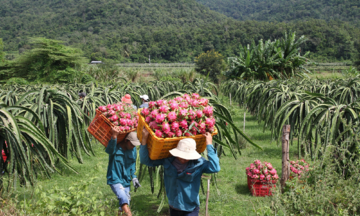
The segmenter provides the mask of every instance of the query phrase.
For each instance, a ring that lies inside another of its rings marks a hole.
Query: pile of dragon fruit
[[[295,161],[291,161],[290,164],[290,171],[291,169],[290,177],[299,177],[305,172],[309,171],[309,164],[303,159],[302,159]]]
[[[118,126],[121,132],[124,132],[137,128],[139,116],[138,116],[136,111],[132,105],[120,102],[116,104],[110,104],[106,106],[101,106],[98,108],[102,113],[105,117],[111,121],[113,125]]]
[[[180,96],[170,100],[161,100],[149,102],[149,108],[142,109],[141,113],[149,127],[154,131],[156,136],[160,138],[166,138],[186,136],[191,136],[199,134],[204,134],[207,132],[214,132],[215,128],[215,119],[213,115],[213,107],[208,105],[209,101],[205,98],[201,98],[199,94],[193,93],[192,95],[184,94],[181,98]]]
[[[266,162],[262,163],[261,162],[260,160],[255,160],[254,163],[253,163],[249,165],[251,166],[246,168],[246,173],[251,179],[262,180],[270,181],[271,180],[275,180],[279,179],[279,177],[276,170],[271,164]]]

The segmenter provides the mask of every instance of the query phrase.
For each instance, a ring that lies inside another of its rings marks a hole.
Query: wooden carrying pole
[[[289,141],[290,125],[285,125],[283,126],[282,137],[282,172],[281,185],[282,193],[285,187],[285,183],[289,178],[290,173],[289,154]]]
[[[201,178],[207,179],[207,188],[206,201],[205,212],[205,216],[209,216],[208,207],[209,198],[210,194],[210,184],[211,176],[203,175],[202,174]]]

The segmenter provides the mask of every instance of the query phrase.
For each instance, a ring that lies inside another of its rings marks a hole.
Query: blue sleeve
[[[112,139],[111,137],[111,140],[109,142],[107,148],[106,146],[105,152],[109,154],[110,155],[111,155],[115,154],[117,145],[117,139]]]
[[[151,160],[149,157],[149,153],[148,150],[147,145],[141,145],[140,148],[140,162],[145,165],[153,167],[161,165],[165,164],[164,163],[164,159],[155,160]]]
[[[220,171],[219,159],[217,155],[216,151],[212,145],[207,145],[208,159],[209,160],[204,163],[203,173],[216,173]]]
[[[130,172],[132,178],[137,178],[136,174],[135,176],[136,169],[136,165],[137,153],[136,146],[133,150],[133,155],[134,159],[135,159],[133,164],[131,165]]]

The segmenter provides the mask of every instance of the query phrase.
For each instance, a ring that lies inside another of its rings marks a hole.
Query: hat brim
[[[201,156],[198,152],[195,151],[191,152],[190,153],[181,151],[176,148],[173,149],[169,151],[171,155],[187,160],[196,160],[202,157]]]

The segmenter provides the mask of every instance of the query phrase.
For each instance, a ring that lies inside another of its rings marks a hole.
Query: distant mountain
[[[311,51],[313,57],[320,59],[328,59],[335,60],[350,59],[357,54],[357,47],[360,47],[360,30],[347,23],[336,21],[327,22],[323,20],[310,19],[305,21],[298,20],[291,23],[281,22],[270,23],[265,21],[238,21],[210,9],[193,0],[38,0],[0,0],[0,38],[3,38],[5,51],[11,51],[21,53],[31,48],[28,42],[29,37],[43,37],[61,40],[66,44],[83,50],[85,56],[92,60],[99,60],[112,59],[118,62],[146,62],[150,54],[152,62],[190,62],[198,55],[205,50],[213,48],[222,53],[225,57],[238,55],[239,44],[247,44],[260,39],[272,39],[281,37],[285,31],[296,30],[298,35],[305,34],[310,39],[302,48],[302,52]],[[229,0],[223,0],[224,4]]]
[[[310,18],[315,19],[348,21],[357,24],[360,22],[360,0],[198,0],[196,1],[208,7],[211,9],[219,12],[238,20],[247,20],[268,21],[272,22],[276,21],[281,22],[285,22],[297,20],[306,20]]]

